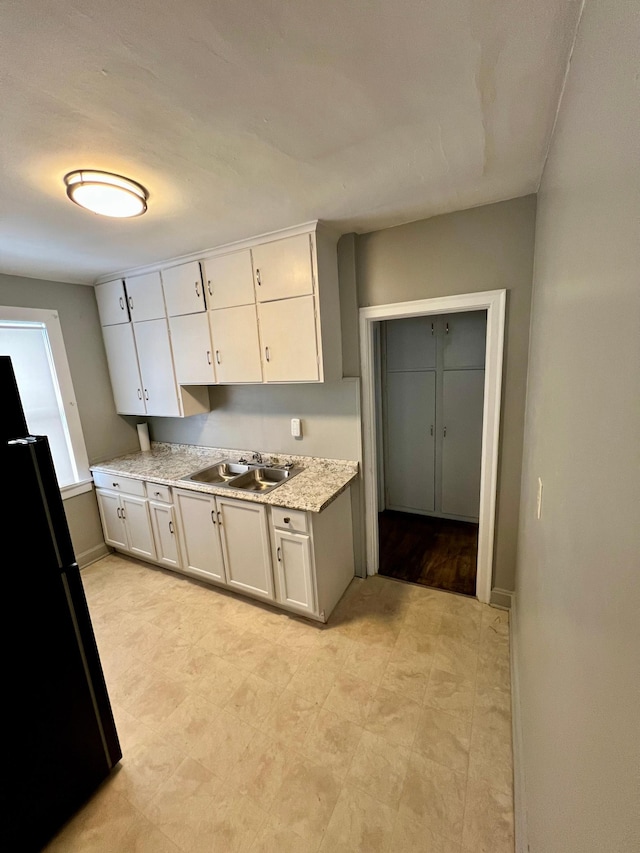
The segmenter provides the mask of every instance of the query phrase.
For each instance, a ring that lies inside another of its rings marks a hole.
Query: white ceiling
[[[571,46],[581,0],[194,0],[169,3],[132,0],[4,0],[0,17],[0,154],[0,271],[58,280],[91,282],[99,275],[152,263],[316,219],[334,224],[340,232],[361,232],[536,192]],[[96,217],[67,201],[62,176],[75,168],[109,169],[140,181],[150,190],[149,211],[139,219],[120,221]]]

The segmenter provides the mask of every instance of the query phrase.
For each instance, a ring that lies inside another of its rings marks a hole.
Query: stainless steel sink
[[[284,466],[270,466],[257,464],[233,462],[226,460],[197,471],[182,478],[183,480],[221,486],[244,491],[263,493],[270,491],[300,473],[303,469],[292,465]]]
[[[242,474],[249,471],[250,465],[231,462],[221,462],[197,471],[182,479],[216,485],[223,485]]]
[[[287,469],[271,467],[259,467],[252,469],[241,475],[235,478],[227,484],[232,488],[261,493],[271,490],[282,483],[287,481],[302,469],[291,468]]]

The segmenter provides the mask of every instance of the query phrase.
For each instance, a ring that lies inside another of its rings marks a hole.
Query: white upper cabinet
[[[95,291],[101,325],[105,326],[126,323],[130,320],[126,294],[123,280],[117,279],[96,286]]]
[[[102,330],[116,411],[122,414],[139,415],[146,413],[141,379],[132,324],[127,323],[107,326],[103,326]]]
[[[217,381],[224,384],[239,383],[261,383],[263,377],[260,353],[260,346],[256,316],[256,306],[252,304],[243,306],[214,310],[209,313],[209,320]]]
[[[253,304],[255,300],[251,254],[249,249],[245,249],[206,259],[203,263],[203,278],[207,296],[208,309],[218,309]]]
[[[301,234],[252,247],[252,256],[256,298],[258,302],[276,300],[312,294],[314,290],[314,281],[311,238],[310,234]]]
[[[184,385],[207,385],[216,383],[216,375],[213,356],[213,348],[211,340],[207,313],[191,314],[169,317],[169,323],[177,384]]]
[[[147,415],[176,416],[182,415],[175,378],[166,319],[158,319],[134,324],[134,329],[142,382]]]
[[[162,270],[161,275],[167,314],[169,317],[204,312],[206,308],[200,266],[199,262],[195,261]]]
[[[274,302],[262,303],[258,306],[259,322],[265,380],[269,382],[314,382],[319,380],[319,357],[316,333],[316,321],[314,301],[312,295]]]
[[[133,322],[137,322],[164,318],[166,315],[161,281],[159,272],[155,272],[136,276],[126,277],[125,282],[131,318]]]

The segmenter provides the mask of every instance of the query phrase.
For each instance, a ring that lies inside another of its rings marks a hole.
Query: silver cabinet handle
[[[260,270],[258,269],[256,269],[256,279],[258,286],[261,286],[262,282],[261,281],[261,277]]]
[[[221,527],[222,525],[221,514],[219,510],[217,511],[218,523]]]
[[[112,485],[115,488],[119,488],[120,486],[120,484],[116,482],[113,482]]]
[[[199,282],[196,281],[195,284],[195,290],[197,298],[200,298],[199,286]]]
[[[214,295],[212,293],[211,281],[209,279],[207,282],[207,288],[210,296]]]
[[[434,428],[433,423],[430,427],[430,435],[433,436],[434,432]]]
[[[119,302],[121,310],[125,310],[124,300],[122,296],[120,297],[119,298]]]
[[[141,401],[142,399],[142,392],[140,388],[138,388],[138,397]]]
[[[265,353],[266,361],[269,362],[270,360],[270,355],[269,348],[267,345],[265,348]]]
[[[220,357],[219,350],[217,350],[215,351],[216,357],[216,361],[219,366],[221,362],[220,359]]]
[[[431,323],[431,334],[433,337],[434,333],[434,323]]]
[[[131,296],[128,297],[128,299],[130,308],[132,311],[134,307],[133,303],[133,300]]]
[[[118,518],[122,518],[121,513],[121,511],[119,507],[117,509],[117,516]]]
[[[169,530],[172,535],[174,534],[173,522],[171,521],[169,521]]]
[[[278,562],[282,562],[281,557],[281,550],[279,546],[277,549],[277,558]]]
[[[159,497],[161,497],[161,492],[157,491],[155,491],[154,494],[154,496]]]
[[[445,333],[448,334],[449,332],[449,326],[448,321],[445,326]]]
[[[211,518],[214,525],[216,524],[215,511],[213,510],[211,510]]]
[[[145,387],[144,392],[145,398],[148,402],[149,399],[149,396],[148,391]]]
[[[124,509],[121,509],[121,518],[124,519],[126,518],[126,515]]]
[[[447,427],[445,426],[443,430],[443,437],[446,437],[447,433]]]
[[[210,366],[212,364],[211,359],[211,354],[210,350],[207,350],[206,352],[207,362]]]

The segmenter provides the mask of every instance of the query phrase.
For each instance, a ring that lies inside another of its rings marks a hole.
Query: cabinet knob
[[[290,517],[284,517],[283,521],[284,521],[285,525],[286,524],[290,523]]]

